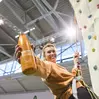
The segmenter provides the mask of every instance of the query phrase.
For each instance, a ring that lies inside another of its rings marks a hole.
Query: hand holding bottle
[[[18,44],[15,49],[15,54],[16,58],[21,65],[22,71],[24,74],[28,75],[29,74],[33,74],[35,66],[35,58],[34,53],[31,47],[31,45],[28,39],[25,34],[20,34],[18,42]]]

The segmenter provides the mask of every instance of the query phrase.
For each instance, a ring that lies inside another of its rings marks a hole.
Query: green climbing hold
[[[95,52],[95,48],[92,48],[92,52]]]
[[[93,0],[88,0],[90,2]]]

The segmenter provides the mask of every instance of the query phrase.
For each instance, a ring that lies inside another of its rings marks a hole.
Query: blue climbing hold
[[[90,34],[88,37],[89,41],[92,37]]]
[[[88,18],[91,18],[92,16],[93,15],[89,15]]]

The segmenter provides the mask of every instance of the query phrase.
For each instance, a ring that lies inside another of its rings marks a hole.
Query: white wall
[[[54,99],[54,96],[48,91],[44,91],[46,92],[37,92],[29,93],[15,94],[11,94],[5,95],[7,94],[3,95],[0,95],[0,99],[33,99],[33,98],[36,94],[37,98],[38,99]]]

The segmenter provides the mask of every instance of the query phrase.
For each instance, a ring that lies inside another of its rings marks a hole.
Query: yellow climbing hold
[[[93,39],[97,40],[97,36],[95,36],[97,35],[93,36]]]

